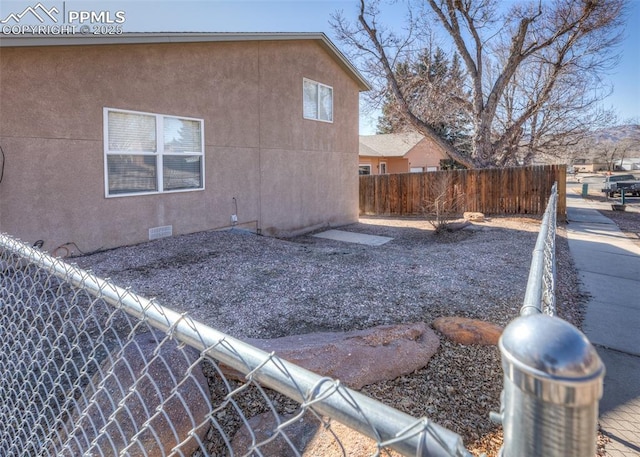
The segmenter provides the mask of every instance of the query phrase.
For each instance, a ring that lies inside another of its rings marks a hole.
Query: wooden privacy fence
[[[360,176],[360,215],[384,215],[405,216],[427,214],[433,207],[434,201],[445,201],[449,212],[460,213],[467,211],[481,212],[488,215],[509,214],[520,214],[539,215],[543,214],[554,182],[558,181],[558,197],[557,214],[563,219],[566,212],[566,165],[546,165],[512,168],[478,169]]]

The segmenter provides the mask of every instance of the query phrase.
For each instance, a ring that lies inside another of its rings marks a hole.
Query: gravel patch
[[[188,312],[192,317],[236,337],[269,338],[320,331],[333,331],[361,329],[378,325],[430,320],[438,316],[463,313],[467,316],[481,318],[489,315],[500,324],[506,324],[515,315],[524,294],[532,250],[537,236],[538,222],[534,220],[513,220],[476,225],[480,230],[466,230],[435,237],[426,222],[412,220],[396,221],[396,226],[386,224],[385,220],[373,219],[342,228],[350,231],[390,236],[395,239],[383,246],[373,247],[304,236],[283,240],[239,232],[207,232],[169,238],[77,258],[79,265],[149,298],[155,297],[162,304],[180,312]]]
[[[263,237],[238,231],[208,232],[173,237],[76,258],[79,265],[149,298],[155,297],[162,304],[238,338],[270,338],[321,331],[347,331],[380,325],[423,321],[428,323],[440,316],[461,316],[486,320],[504,326],[516,317],[523,299],[533,250],[540,225],[540,220],[529,218],[494,218],[455,232],[436,235],[428,222],[416,219],[392,219],[371,217],[340,229],[349,231],[392,237],[392,241],[380,246],[367,246],[322,239],[308,235],[286,239]],[[489,410],[498,411],[502,377],[499,351],[496,347],[463,346],[443,340],[441,348],[428,366],[410,375],[364,387],[364,393],[416,417],[426,416],[462,435],[466,446],[476,454],[496,455],[501,442],[499,427],[489,422]],[[584,297],[579,294],[577,277],[569,253],[563,227],[559,227],[557,241],[557,304],[559,316],[580,327]]]

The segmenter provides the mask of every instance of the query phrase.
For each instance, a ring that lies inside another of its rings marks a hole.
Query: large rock
[[[184,441],[180,447],[181,455],[191,455],[198,447],[197,439],[188,435],[191,430],[196,429],[195,435],[201,439],[210,427],[206,417],[210,410],[209,388],[199,364],[195,365],[187,379],[176,388],[197,358],[198,353],[190,348],[179,349],[174,340],[166,341],[158,348],[158,341],[162,341],[164,335],[149,332],[136,336],[126,344],[120,357],[115,351],[106,359],[83,393],[85,399],[95,398],[85,409],[73,411],[61,435],[60,441],[54,450],[57,456],[118,456],[123,449],[127,449],[127,457],[169,455],[172,449]],[[66,441],[68,445],[62,452],[58,446]],[[161,412],[156,410],[162,403]],[[144,426],[150,420],[149,428]]]
[[[434,328],[451,340],[457,343],[467,345],[477,344],[478,345],[497,345],[503,329],[501,326],[489,322],[461,317],[442,317],[435,320],[433,323]]]
[[[463,214],[463,218],[465,221],[480,222],[484,222],[485,218],[484,214],[480,212],[464,212]]]
[[[341,332],[325,332],[291,336],[273,339],[249,339],[247,342],[269,353],[273,352],[281,358],[321,375],[338,379],[349,387],[359,389],[365,385],[398,377],[426,366],[439,347],[439,337],[424,323],[413,324],[381,326],[359,331]]]
[[[379,453],[376,441],[361,434],[336,421],[322,420],[330,425],[326,428],[317,417],[308,413],[284,427],[278,436],[276,430],[279,424],[272,413],[265,413],[249,420],[234,437],[231,444],[233,455],[245,455],[253,444],[252,437],[252,431],[256,443],[271,440],[263,445],[257,446],[263,456],[292,457],[296,456],[309,457],[342,457],[346,455],[353,457],[368,457]],[[386,449],[383,454],[392,457],[400,457],[397,453]],[[291,415],[280,418],[280,425],[295,416]],[[257,456],[258,452],[253,452],[251,456]],[[283,435],[290,440],[286,441]]]

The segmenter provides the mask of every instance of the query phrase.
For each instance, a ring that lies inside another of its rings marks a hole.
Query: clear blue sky
[[[123,25],[124,32],[273,32],[277,31],[292,32],[324,32],[340,47],[340,43],[336,41],[329,23],[331,15],[341,9],[346,17],[356,18],[359,2],[355,0],[227,0],[223,1],[215,0],[154,1],[150,0],[110,1],[97,2],[70,0],[39,0],[46,8],[54,6],[71,10],[108,10],[112,12],[120,10],[126,12],[126,20]],[[621,121],[633,118],[640,122],[640,0],[630,0],[628,20],[622,51],[622,59],[619,66],[608,76],[614,85],[614,93],[604,103],[606,107],[613,107],[617,112]],[[400,27],[406,12],[404,2],[398,1],[394,7],[385,9],[383,22],[391,27]],[[1,0],[0,5],[0,21],[13,12],[22,12],[26,6],[36,6],[38,0],[28,1]],[[362,129],[371,134],[372,122],[364,122]]]

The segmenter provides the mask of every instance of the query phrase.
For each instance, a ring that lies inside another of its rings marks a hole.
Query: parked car
[[[621,194],[623,188],[626,196],[640,196],[640,181],[636,179],[634,175],[630,174],[622,174],[620,175],[615,175],[607,176],[604,181],[602,192],[605,192],[609,197],[613,197],[617,194]]]

